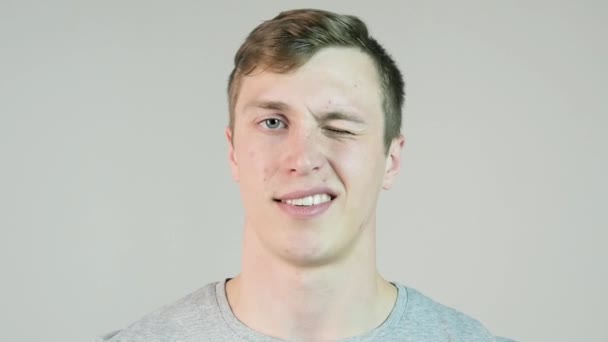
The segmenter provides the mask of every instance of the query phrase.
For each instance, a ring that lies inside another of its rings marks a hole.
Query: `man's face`
[[[363,53],[351,48],[327,48],[320,51],[304,65],[290,73],[257,72],[243,78],[239,97],[235,106],[234,132],[227,130],[228,139],[234,138],[230,148],[230,159],[234,178],[239,182],[246,215],[246,224],[265,249],[285,260],[302,265],[319,265],[338,260],[357,242],[362,230],[375,228],[375,213],[378,195],[381,188],[389,188],[399,166],[399,155],[403,142],[402,138],[395,139],[387,156],[383,144],[384,121],[381,91],[376,70],[371,59]]]

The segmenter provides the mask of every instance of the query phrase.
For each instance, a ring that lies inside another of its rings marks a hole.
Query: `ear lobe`
[[[397,136],[399,137],[394,138],[392,142],[387,155],[385,172],[383,181],[382,188],[386,190],[390,189],[393,183],[395,178],[399,171],[401,167],[401,152],[404,146],[405,142],[405,137],[402,135]]]
[[[237,182],[239,181],[238,166],[238,162],[235,154],[233,140],[233,133],[230,127],[227,127],[225,131],[226,138],[228,143],[229,161],[232,174],[234,180]]]

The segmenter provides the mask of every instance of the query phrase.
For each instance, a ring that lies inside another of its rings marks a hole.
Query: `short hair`
[[[234,59],[234,68],[229,76],[228,91],[230,118],[230,128],[234,129],[234,111],[243,77],[259,69],[282,73],[291,71],[303,65],[317,52],[326,47],[354,47],[371,57],[378,73],[383,98],[382,103],[384,115],[384,138],[385,152],[387,152],[392,140],[401,133],[402,110],[405,94],[403,77],[395,62],[382,46],[370,35],[364,22],[355,16],[338,14],[328,11],[313,9],[300,9],[282,12],[276,17],[257,26],[248,36],[237,52]]]

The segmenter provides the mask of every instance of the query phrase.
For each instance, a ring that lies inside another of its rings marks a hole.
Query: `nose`
[[[321,171],[326,161],[325,157],[322,151],[321,142],[315,136],[314,132],[303,129],[299,131],[292,131],[283,148],[284,153],[283,164],[285,170],[292,175],[305,175]]]

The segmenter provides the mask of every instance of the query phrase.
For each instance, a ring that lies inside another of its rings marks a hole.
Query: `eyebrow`
[[[342,111],[334,110],[318,115],[312,114],[318,123],[322,123],[330,121],[339,120],[348,121],[359,124],[365,124],[365,121],[358,116]],[[290,107],[287,103],[279,101],[256,101],[247,105],[246,108],[252,107],[270,110],[287,111]]]
[[[245,107],[252,107],[264,109],[275,110],[284,111],[288,109],[289,107],[290,106],[285,103],[280,101],[258,101],[251,103]]]
[[[332,111],[323,114],[319,117],[315,115],[317,122],[325,122],[337,120],[341,120],[353,122],[359,124],[365,124],[364,120],[363,120],[359,117],[358,116],[339,111]]]

